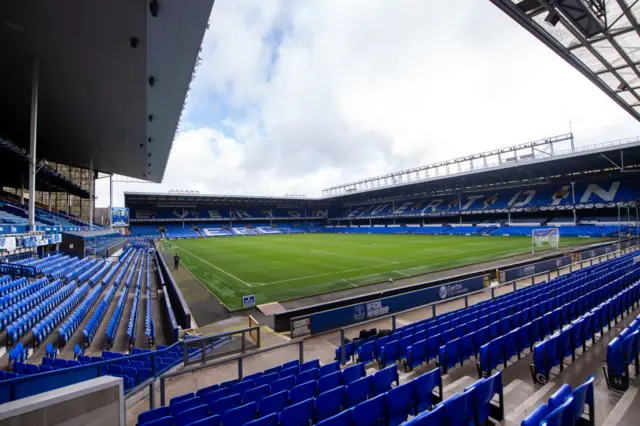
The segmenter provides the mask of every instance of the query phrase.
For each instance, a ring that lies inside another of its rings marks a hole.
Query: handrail
[[[258,340],[256,346],[259,348],[261,344],[260,337],[260,326],[258,325],[230,331],[226,331],[205,336],[185,339],[183,348],[184,356],[184,367],[199,362],[202,364],[206,363],[206,360],[216,358],[216,356],[208,357],[206,355],[206,350],[210,344],[214,344],[228,337],[233,337],[234,335],[241,334],[241,348],[231,352],[237,352],[244,353],[247,351],[246,346],[245,335],[253,331],[257,331]],[[195,359],[192,361],[189,360],[189,348],[194,347],[195,346],[200,346],[201,352],[201,356],[199,360]]]

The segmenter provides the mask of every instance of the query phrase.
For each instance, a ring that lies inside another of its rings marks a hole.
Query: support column
[[[574,226],[577,225],[577,217],[575,205],[575,182],[571,182],[572,192],[572,204],[573,216],[573,220]],[[572,151],[573,149],[573,143],[572,145]],[[573,142],[573,137],[572,139],[572,144]]]
[[[24,189],[25,191],[24,184],[24,173],[21,173],[20,178],[20,203],[22,207],[24,204]]]
[[[110,174],[109,179],[109,192],[110,196],[109,201],[109,226],[112,231],[113,228],[113,217],[112,213],[113,203],[113,174]]]
[[[33,58],[32,69],[31,113],[30,128],[30,150],[29,173],[29,229],[31,232],[35,232],[35,214],[36,158],[38,111],[39,62],[37,58]]]
[[[89,187],[90,191],[89,202],[89,226],[93,226],[94,201],[94,179],[93,160],[91,156],[90,161],[90,166]]]
[[[51,185],[49,185],[48,196],[48,209],[50,213],[52,210],[52,198]]]
[[[69,216],[70,214],[70,193],[67,193],[67,204],[66,204],[67,206],[66,211]]]

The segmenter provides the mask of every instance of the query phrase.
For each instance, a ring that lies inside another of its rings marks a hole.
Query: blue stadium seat
[[[366,376],[362,378],[354,381],[347,385],[347,401],[349,407],[353,407],[369,398],[369,396],[373,395],[373,376]]]
[[[429,336],[426,341],[427,362],[437,357],[439,352],[441,336],[439,333],[435,335]]]
[[[479,425],[486,424],[489,417],[499,422],[504,419],[504,401],[502,381],[502,372],[498,371],[490,377],[481,379],[465,389],[465,393],[469,392],[468,406],[474,416],[474,424]],[[493,399],[495,395],[499,396],[497,405],[494,404]]]
[[[340,370],[340,363],[336,361],[325,365],[320,367],[318,371],[318,376],[320,377],[336,372]]]
[[[407,348],[407,354],[404,361],[405,371],[410,371],[414,368],[419,366],[426,361],[427,356],[426,351],[426,340],[420,340],[415,342]]]
[[[549,397],[548,404],[549,410],[552,411],[561,406],[568,397],[572,395],[572,390],[570,386],[564,383],[556,392]]]
[[[342,412],[331,417],[316,423],[317,426],[352,426],[352,410],[346,410]]]
[[[278,426],[279,422],[279,413],[273,413],[272,414],[266,415],[247,423],[245,426]]]
[[[522,421],[521,426],[540,426],[544,420],[550,412],[549,407],[545,404],[541,404]]]
[[[439,351],[438,360],[438,364],[442,369],[445,374],[449,369],[456,366],[459,361],[462,365],[460,346],[460,338],[456,338],[447,342],[446,344],[440,347]]]
[[[399,386],[399,378],[398,371],[395,365],[393,365],[377,372],[373,376],[373,395],[380,395],[391,389],[392,385],[394,382]]]
[[[416,403],[415,398],[415,387],[411,381],[402,385],[400,385],[386,392],[388,409],[387,418],[388,426],[397,426],[406,421],[409,415],[413,415]]]
[[[189,409],[203,405],[203,401],[198,397],[194,397],[189,399],[183,400],[172,405],[170,405],[172,414],[174,417],[180,413]]]
[[[238,394],[234,394],[209,403],[205,400],[209,407],[212,415],[221,414],[228,410],[235,408],[239,406],[241,402],[241,396]]]
[[[347,385],[354,381],[359,379],[365,377],[366,373],[365,365],[361,363],[346,367],[342,372],[342,377],[344,385]]]
[[[242,426],[247,423],[255,419],[257,414],[257,406],[256,402],[252,402],[227,411],[222,414],[222,423],[226,426]]]
[[[173,415],[176,422],[177,426],[185,426],[200,420],[204,419],[209,416],[209,408],[203,404],[186,410]]]
[[[386,345],[381,348],[381,352],[378,360],[380,368],[384,368],[390,363],[394,363],[399,360],[400,356],[400,349],[399,340],[389,341]]]
[[[570,409],[573,404],[573,397],[568,397],[564,403],[549,413],[544,420],[546,426],[557,426],[572,425],[574,424],[574,420],[573,416],[574,412]]]
[[[270,389],[271,393],[274,394],[283,391],[288,391],[296,384],[296,380],[295,376],[289,376],[275,381],[271,384]]]
[[[460,394],[460,393],[454,395],[443,401],[442,405],[444,406],[448,420],[447,425],[450,426],[466,426],[473,423],[474,416],[470,409],[470,402],[472,390]]]
[[[361,403],[352,408],[352,417],[354,426],[378,426],[381,424],[386,424],[386,394],[381,394]]]
[[[274,413],[278,413],[288,406],[289,400],[289,396],[288,391],[283,391],[269,396],[268,396],[259,401],[258,406],[259,415],[262,417],[269,414]]]
[[[235,393],[241,394],[255,387],[255,382],[252,380],[248,380],[244,381],[244,380],[240,382],[235,384],[229,388],[229,393],[232,394],[237,394]]]
[[[296,383],[299,384],[318,379],[318,369],[310,369],[303,372],[299,373],[297,377],[296,378]]]
[[[145,423],[145,426],[175,426],[175,422],[173,417],[169,416],[168,416],[158,419],[154,420],[148,423]]]
[[[196,396],[200,396],[201,397],[207,394],[215,391],[219,389],[219,386],[220,385],[216,384],[214,385],[199,389],[195,394]],[[224,388],[224,391],[227,392],[224,396],[228,396],[228,388]]]
[[[162,407],[146,411],[142,413],[138,416],[138,425],[142,425],[150,422],[164,417],[171,416],[171,411],[169,406]]]
[[[318,422],[333,416],[347,407],[346,394],[346,386],[341,386],[317,395],[319,396],[315,399],[316,421]]]
[[[447,419],[446,410],[443,405],[439,405],[431,411],[426,411],[422,412],[412,419],[407,422],[405,426],[424,426],[447,425]]]
[[[251,389],[245,392],[242,396],[242,402],[244,403],[253,402],[257,402],[270,394],[270,385],[264,385]]]
[[[313,380],[295,386],[290,389],[289,394],[290,404],[294,404],[302,401],[307,399],[315,397],[317,393],[317,381]]]
[[[220,426],[222,423],[221,416],[217,415],[212,415],[214,416],[209,416],[195,422],[191,423],[190,423],[186,426]]]
[[[442,381],[440,369],[435,369],[418,377],[411,382],[415,388],[415,395],[416,407],[415,412],[422,412],[429,409],[442,400]],[[433,393],[435,389],[438,389],[438,394]]]
[[[594,408],[595,404],[594,395],[594,381],[595,377],[593,375],[588,378],[586,382],[576,388],[572,394],[574,399],[572,407],[574,421],[580,421],[585,424],[594,425],[595,423],[595,417]],[[586,413],[587,417],[586,419],[582,418],[585,413],[585,406],[589,407]]]
[[[277,380],[278,380],[279,375],[280,374],[276,372],[268,374],[265,374],[254,382],[256,387],[261,386],[267,384],[269,385]]]
[[[342,385],[343,383],[343,372],[339,371],[338,372],[332,373],[322,377],[318,381],[317,393],[322,393],[326,391]],[[357,365],[363,365],[362,363]],[[346,372],[349,369],[345,369]]]
[[[308,426],[313,421],[314,415],[314,399],[308,399],[299,403],[286,407],[280,414],[280,426]]]
[[[208,405],[218,400],[229,396],[229,388],[220,388],[222,389],[213,390],[200,395],[204,403]]]

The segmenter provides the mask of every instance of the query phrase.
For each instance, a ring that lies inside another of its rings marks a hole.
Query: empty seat
[[[343,373],[339,370],[338,372],[332,373],[322,377],[318,381],[318,387],[317,392],[322,393],[326,391],[342,385],[342,377]]]
[[[231,409],[227,411],[222,414],[222,423],[226,426],[241,426],[255,419],[257,412],[257,402],[250,402],[250,403]]]
[[[245,392],[242,396],[242,403],[254,402],[258,402],[263,398],[270,394],[270,385],[263,385],[258,387],[251,389]]]
[[[198,397],[194,397],[189,399],[178,402],[170,406],[172,414],[174,417],[184,411],[203,405],[203,401]]]
[[[346,386],[340,386],[336,388],[322,393],[315,399],[316,421],[320,421],[333,416],[338,413],[343,409],[347,407],[346,394]]]
[[[318,371],[318,376],[320,377],[336,372],[340,370],[340,363],[337,361],[325,365],[320,367]]]
[[[426,347],[426,340],[417,341],[407,348],[407,353],[404,360],[405,366],[405,371],[410,371],[414,368],[420,365],[427,360]]]
[[[206,419],[204,418],[209,417],[209,409],[206,405],[202,404],[202,405],[197,406],[181,412],[177,415],[174,414],[174,418],[176,421],[177,426],[185,426],[193,423],[199,420]]]
[[[292,388],[296,384],[296,380],[295,376],[289,376],[282,379],[277,380],[272,383],[270,387],[271,393],[277,393],[283,391],[287,391]]]
[[[326,419],[315,424],[318,426],[352,426],[352,410],[347,410]]]
[[[221,414],[228,410],[235,408],[239,406],[241,402],[241,397],[239,394],[235,394],[217,400],[210,403],[207,403],[210,409],[212,415]]]
[[[146,411],[142,413],[138,416],[138,425],[142,425],[161,418],[166,417],[171,415],[171,411],[169,406],[162,407]]]
[[[395,365],[393,365],[386,368],[375,373],[373,377],[373,395],[379,395],[385,392],[391,388],[393,383],[399,384],[399,377],[397,369]]]
[[[373,376],[366,376],[362,378],[354,381],[347,385],[347,402],[349,407],[353,407],[362,402],[366,400],[372,394],[373,382]]]
[[[415,395],[416,407],[415,412],[422,412],[430,408],[442,400],[442,381],[440,369],[435,369],[418,377],[412,381],[415,391]],[[437,394],[433,391],[438,390]]]
[[[317,393],[317,381],[310,381],[295,386],[290,389],[289,394],[290,404],[294,404],[301,401],[311,398],[315,397]]]
[[[386,394],[382,394],[361,403],[352,408],[352,418],[354,426],[377,426],[381,424],[386,424]]]
[[[365,365],[361,363],[345,368],[342,372],[342,377],[344,385],[348,385],[348,384],[365,376],[366,374]]]
[[[499,371],[490,377],[482,379],[465,389],[465,392],[470,392],[468,403],[469,408],[474,414],[474,424],[479,425],[486,424],[489,417],[499,422],[503,420],[504,414],[502,376],[502,372]],[[493,399],[494,395],[498,395],[498,405],[494,404]]]
[[[408,416],[414,414],[415,404],[415,387],[411,381],[402,385],[396,387],[390,390],[386,394],[386,399],[388,407],[387,420],[389,426],[395,426],[399,425],[407,420]]]
[[[288,391],[284,391],[268,396],[259,401],[258,406],[259,415],[262,417],[269,414],[274,413],[278,413],[283,410],[287,406],[289,402],[289,398]]]
[[[424,426],[445,425],[447,424],[447,420],[445,407],[443,405],[439,405],[431,411],[426,411],[422,412],[418,415],[405,424],[408,426]]]
[[[308,399],[285,408],[280,414],[280,426],[308,426],[313,421],[314,413],[314,399]]]
[[[247,423],[245,426],[278,426],[279,422],[279,414],[275,413],[267,415]]]
[[[317,380],[318,376],[318,369],[310,369],[305,371],[298,374],[296,378],[296,383],[298,384],[307,382],[313,380]]]

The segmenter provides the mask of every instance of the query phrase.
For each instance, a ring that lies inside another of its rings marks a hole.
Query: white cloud
[[[162,185],[119,184],[115,185],[115,205],[123,205],[123,190],[161,191],[171,189],[190,189],[208,193],[280,195],[291,192],[317,196],[324,187],[394,170],[567,132],[571,121],[579,145],[635,135],[637,123],[586,79],[490,3],[471,0],[394,1],[280,0],[217,0],[202,51],[203,61],[191,90],[183,128],[176,139]],[[98,183],[99,206],[108,204],[108,183],[104,179]]]

